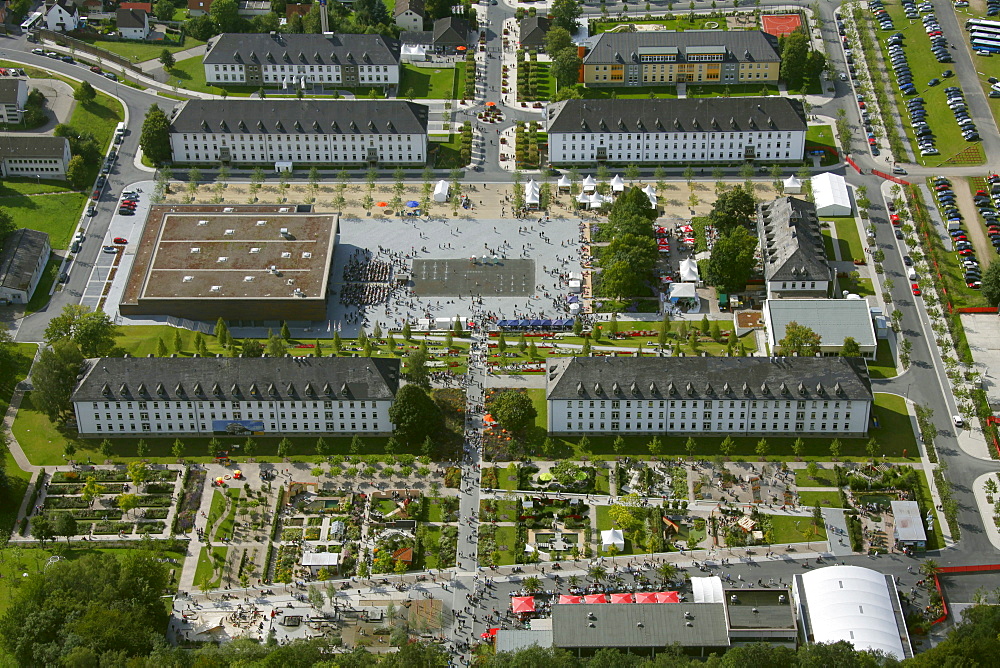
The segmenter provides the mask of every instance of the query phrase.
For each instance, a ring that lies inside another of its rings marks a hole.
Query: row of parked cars
[[[968,287],[972,289],[981,289],[982,272],[974,248],[965,230],[962,226],[964,221],[956,203],[956,197],[949,179],[942,177],[933,178],[932,183],[938,203],[946,219],[948,232],[952,239],[954,249],[958,255],[959,264],[964,273],[964,279]],[[1000,244],[1000,224],[998,224],[995,248]]]
[[[881,0],[869,0],[868,5],[867,5],[882,30],[893,30],[895,27],[892,19]]]
[[[27,76],[25,70],[20,68],[0,68],[0,76],[6,76],[25,77]]]
[[[932,13],[934,10],[932,3],[926,0],[917,5],[914,0],[903,0],[901,4],[905,14],[910,19],[914,19],[918,18],[920,14]]]
[[[939,63],[950,63],[954,61],[949,49],[950,44],[944,36],[940,25],[934,14],[929,14],[921,18],[924,25],[925,31],[928,35],[931,41],[931,51]]]
[[[949,86],[944,89],[946,96],[946,102],[949,108],[953,113],[962,133],[963,137],[966,141],[976,141],[981,139],[976,126],[969,113],[967,103],[963,92],[959,86]]]

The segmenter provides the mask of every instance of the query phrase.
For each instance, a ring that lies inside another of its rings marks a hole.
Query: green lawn
[[[769,84],[688,84],[687,89],[687,97],[728,97],[751,96],[769,96],[778,94],[778,86]]]
[[[51,255],[48,261],[43,274],[40,279],[32,296],[25,308],[25,313],[30,314],[43,309],[50,299],[49,291],[57,277],[61,263],[61,258],[55,255]]]
[[[209,556],[208,547],[202,547],[199,556],[196,568],[194,582],[195,586],[200,588],[205,578],[213,576],[213,563]],[[224,560],[227,556],[229,547],[214,546],[212,549],[215,554],[220,555]],[[211,588],[219,587],[222,579],[221,572],[211,583]]]
[[[510,565],[515,563],[516,557],[513,550],[516,542],[516,529],[512,526],[496,526],[495,541],[500,554],[499,565]],[[486,563],[489,556],[480,545],[479,555],[480,563]]]
[[[234,527],[238,500],[241,494],[241,488],[230,488],[225,491],[225,495],[229,497],[231,501],[229,511],[219,525],[213,538],[213,541],[218,542],[232,538]],[[215,498],[213,494],[213,511],[215,504]],[[220,494],[217,490],[214,494]]]
[[[869,278],[859,276],[856,278],[850,275],[846,277],[838,277],[839,285],[842,290],[846,290],[850,293],[856,294],[862,297],[875,295],[873,281]]]
[[[0,201],[0,206],[9,212],[17,225],[48,233],[50,237],[50,242],[53,249],[67,249],[72,235],[88,197],[84,193],[69,193],[34,196],[12,196]]]
[[[448,100],[453,99],[456,74],[455,68],[427,68],[404,64],[402,68],[401,79],[398,89],[400,98],[429,99],[441,99]]]
[[[595,22],[594,33],[608,32],[620,25],[662,25],[667,30],[677,31],[710,29],[715,30],[728,30],[725,19],[717,19],[696,17],[692,20],[686,17],[668,20],[630,21],[614,22]],[[709,26],[705,24],[714,24]]]
[[[870,378],[891,378],[898,375],[892,353],[887,341],[883,339],[877,342],[876,360],[868,362],[868,367]]]
[[[801,505],[811,507],[818,505],[821,507],[837,508],[842,507],[839,491],[835,489],[820,491],[805,491],[799,493],[800,501]]]
[[[430,136],[430,150],[435,152],[434,166],[438,169],[459,168],[464,167],[461,158],[461,134],[456,132],[448,135],[447,141],[439,141],[442,137],[435,135]]]
[[[224,89],[228,95],[239,97],[245,97],[257,91],[257,87],[242,85],[233,85],[224,87],[207,84],[201,55],[177,61],[168,72],[169,76],[168,83],[184,89],[220,95]]]
[[[637,86],[601,88],[585,87],[579,83],[576,87],[584,99],[673,99],[677,97],[676,85],[652,86]]]
[[[23,178],[5,179],[0,183],[0,206],[5,206],[3,198],[22,195],[28,195],[71,192],[74,190],[64,181],[43,180]]]
[[[26,492],[30,475],[19,468],[9,450],[5,448],[3,454],[8,485],[0,488],[0,530],[10,530],[13,526],[20,505]],[[5,410],[13,394],[15,386],[26,377],[37,349],[37,343],[14,343],[17,356],[17,363],[12,377],[0,379],[0,409]],[[0,601],[4,594],[0,593]]]
[[[927,87],[927,82],[933,78],[940,78],[940,73],[947,69],[955,69],[953,65],[938,63],[929,47],[929,40],[920,21],[911,21],[906,18],[899,0],[887,0],[885,7],[895,23],[896,30],[904,35],[904,48],[918,94],[926,100],[927,120],[936,135],[936,145],[941,155],[922,157],[916,152],[913,131],[907,122],[902,125],[909,140],[917,162],[926,166],[936,166],[946,163],[952,156],[971,147],[979,148],[979,160],[964,160],[963,165],[983,163],[981,144],[965,142],[954,116],[945,104],[946,96],[943,89],[948,86],[947,82],[936,87]],[[889,62],[885,37],[890,33],[876,30],[885,61]],[[887,82],[898,105],[907,98],[901,95],[895,81]],[[905,113],[901,111],[901,115],[906,118]]]
[[[153,59],[158,59],[164,48],[174,53],[201,45],[206,43],[186,36],[183,46],[171,43],[157,44],[127,41],[114,41],[96,40],[91,43],[95,46],[130,59],[134,62],[141,62]],[[94,57],[87,54],[80,54],[85,58],[91,59]]]
[[[814,541],[826,541],[826,528],[822,526],[817,528],[813,526],[811,517],[803,517],[776,515],[769,516],[773,532],[772,544],[786,543],[800,543]]]
[[[834,162],[838,153],[834,137],[834,132],[832,126],[828,125],[810,125],[807,130],[806,143],[805,148],[807,153],[811,151],[822,150],[825,152],[824,161]]]
[[[827,469],[823,468],[818,471],[815,477],[810,477],[805,469],[795,469],[795,484],[800,487],[836,487],[836,472],[832,469]]]
[[[820,223],[829,223],[831,227],[835,229],[841,256],[841,260],[846,261],[861,260],[865,259],[864,248],[860,238],[855,219],[851,217],[828,217],[824,216]],[[828,255],[833,259],[832,247],[827,246]],[[825,238],[827,235],[827,229],[823,228]],[[824,243],[833,243],[831,239]]]
[[[98,93],[97,99],[88,104],[76,104],[69,125],[79,131],[88,131],[96,138],[102,154],[105,154],[110,143],[115,129],[118,123],[124,120],[122,106],[117,100],[103,93]],[[95,180],[100,164],[89,165],[92,170],[87,182]]]

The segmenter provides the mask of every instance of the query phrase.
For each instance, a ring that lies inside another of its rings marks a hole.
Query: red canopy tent
[[[658,602],[655,593],[651,592],[637,592],[635,603],[645,603],[649,604]]]
[[[490,414],[488,413],[483,416],[483,419],[484,423],[489,424],[493,424],[497,422],[496,419]]]
[[[611,603],[633,603],[633,597],[631,593],[612,593],[611,596]]]
[[[535,612],[535,605],[534,598],[530,596],[525,597],[513,597],[511,600],[512,611],[517,614]]]
[[[490,639],[495,637],[499,629],[500,628],[491,628],[481,634],[481,639],[486,640]]]
[[[560,595],[558,602],[560,604],[578,604],[583,602],[583,597],[579,596],[569,595]]]
[[[678,592],[674,591],[668,592],[656,592],[655,594],[657,603],[678,603],[679,599]]]
[[[585,602],[590,604],[601,603],[608,603],[607,596],[604,594],[591,594],[584,597]]]

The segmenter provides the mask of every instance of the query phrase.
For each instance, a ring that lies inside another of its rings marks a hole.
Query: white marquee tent
[[[538,206],[540,199],[540,188],[537,182],[532,179],[527,184],[525,190],[525,202],[531,206]]]
[[[657,206],[658,197],[657,197],[655,188],[651,184],[642,189],[643,193],[646,194],[650,202],[651,206],[655,209]]]
[[[623,192],[625,187],[625,183],[621,175],[615,175],[611,182],[611,187],[614,192]]]
[[[802,191],[802,182],[794,175],[790,175],[784,182],[784,192],[787,194],[800,194]]]
[[[584,191],[592,191],[596,189],[597,183],[593,176],[587,176],[583,181],[582,185]]]
[[[695,283],[685,282],[675,282],[670,285],[669,299],[672,301],[676,301],[680,299],[688,299],[697,300],[697,295]]]
[[[440,180],[436,185],[433,194],[433,198],[435,202],[443,202],[447,201],[449,195],[450,189],[448,182],[444,180]]]
[[[567,189],[571,188],[571,182],[569,178],[564,173],[559,179],[557,183],[558,188],[563,189]]]
[[[811,177],[811,183],[817,214],[821,216],[850,216],[853,212],[845,178],[842,176],[830,173],[823,173]]]
[[[602,544],[602,548],[607,548],[612,545],[616,546],[619,550],[624,549],[624,539],[622,531],[617,529],[610,529],[601,532]]]
[[[686,258],[680,262],[679,266],[681,281],[685,282],[696,283],[700,280],[697,263],[694,259]]]

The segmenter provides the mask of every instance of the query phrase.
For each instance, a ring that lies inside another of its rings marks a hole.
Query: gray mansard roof
[[[823,398],[846,400],[871,400],[873,396],[866,363],[861,358],[817,357],[674,357],[652,358],[608,357],[574,357],[553,360],[548,363],[547,382],[547,398],[551,400],[602,399],[640,400],[775,399],[801,400]]]
[[[195,99],[186,101],[174,115],[170,128],[173,133],[213,133],[291,134],[295,133],[318,134],[427,134],[428,107],[403,100],[377,100],[241,99],[228,98],[211,100]]]
[[[802,104],[797,100],[775,96],[766,97],[700,98],[668,99],[570,100],[549,105],[549,133],[611,132],[620,133],[708,132],[803,131],[807,130]]]
[[[399,65],[399,46],[398,41],[378,35],[356,34],[337,34],[330,36],[318,34],[296,34],[279,32],[274,34],[260,33],[224,33],[213,41],[203,60],[203,64],[288,65]]]
[[[831,272],[817,219],[815,206],[811,203],[794,197],[783,197],[758,206],[758,233],[760,238],[765,278],[768,281],[831,281]]]
[[[73,402],[91,402],[124,400],[173,401],[216,400],[220,401],[335,400],[392,400],[399,386],[400,360],[380,358],[294,357],[268,358],[185,358],[125,358],[92,358],[86,361],[86,370],[72,397]]]
[[[12,290],[27,291],[30,286],[31,279],[42,255],[46,255],[46,260],[49,252],[49,234],[26,228],[20,228],[10,233],[4,241],[3,249],[0,253],[0,287]]]
[[[641,55],[665,53],[664,48],[676,48],[677,62],[685,62],[689,47],[724,47],[726,51],[725,62],[778,62],[780,58],[773,38],[760,31],[688,31],[682,32],[644,31],[634,32],[601,33],[594,46],[583,59],[585,64],[639,63]]]

